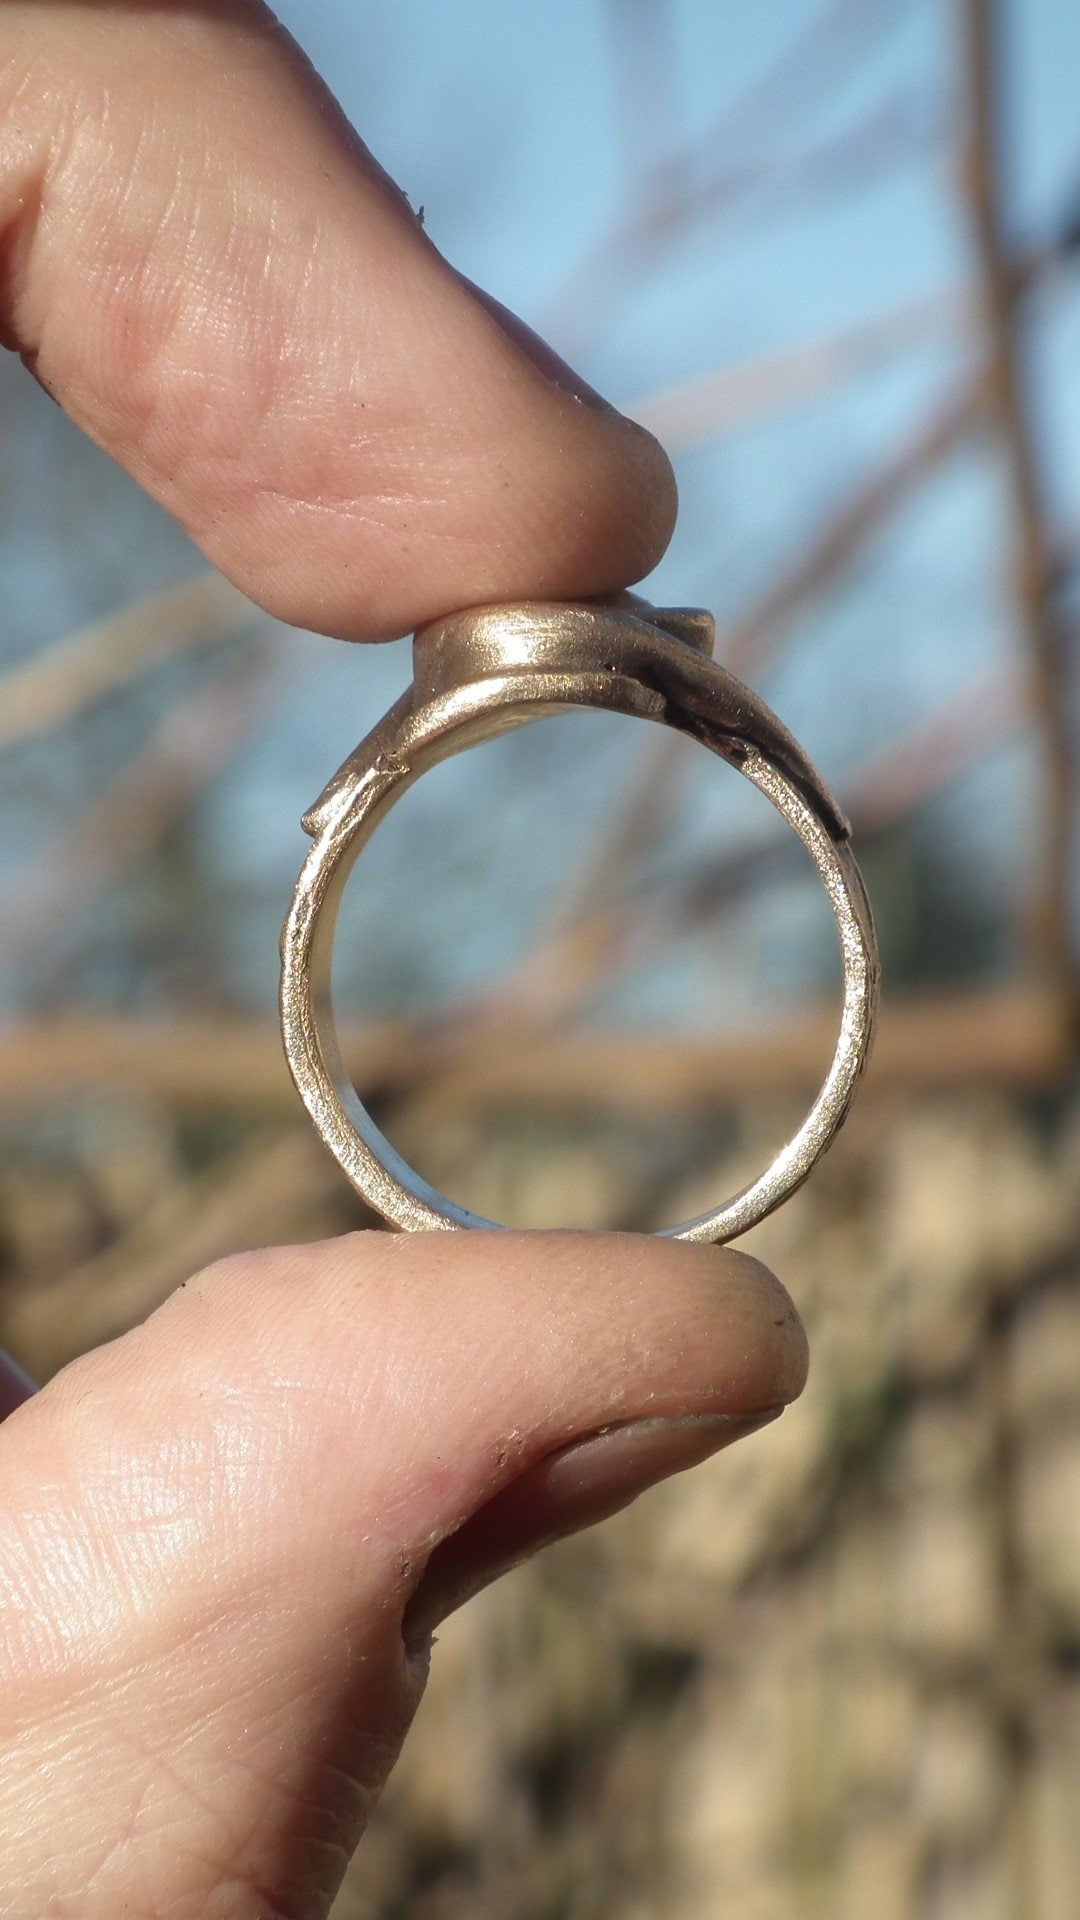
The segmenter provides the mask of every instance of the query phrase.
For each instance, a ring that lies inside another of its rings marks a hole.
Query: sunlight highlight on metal
[[[331,1006],[331,960],[338,907],[353,864],[376,827],[409,786],[438,761],[509,730],[568,708],[599,708],[647,719],[691,735],[742,773],[766,795],[807,848],[827,891],[838,929],[844,966],[844,998],[836,1051],[822,1088],[800,1127],[760,1177],[713,1211],[664,1231],[666,1236],[704,1242],[725,1242],[760,1222],[803,1182],[845,1118],[870,1048],[880,987],[880,966],[873,920],[844,815],[798,744],[764,703],[712,659],[713,617],[695,609],[656,609],[628,594],[613,604],[541,604],[479,608],[435,622],[414,638],[414,683],[337,773],[303,821],[314,842],[298,880],[282,939],[281,1019],[285,1051],[294,1082],[320,1136],[359,1194],[386,1220],[404,1230],[491,1228],[499,1225],[460,1207],[430,1187],[389,1144],[363,1106],[341,1059]]]

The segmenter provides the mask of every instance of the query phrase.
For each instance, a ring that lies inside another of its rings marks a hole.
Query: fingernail
[[[543,1473],[546,1493],[569,1515],[580,1508],[582,1525],[630,1503],[641,1492],[671,1474],[689,1468],[734,1441],[749,1435],[778,1418],[784,1407],[777,1406],[752,1415],[694,1415],[671,1419],[657,1418],[610,1427],[553,1454],[531,1471]]]
[[[517,315],[484,289],[460,273],[459,278],[473,296],[485,309],[504,333],[552,384],[594,410],[616,414],[617,409],[590,385],[538,334]]]
[[[752,1415],[710,1414],[640,1420],[607,1428],[556,1451],[529,1468],[434,1550],[404,1613],[403,1629],[407,1646],[423,1641],[445,1617],[501,1574],[542,1547],[607,1518],[628,1506],[644,1491],[670,1475],[686,1469],[776,1420],[785,1408],[775,1406]]]

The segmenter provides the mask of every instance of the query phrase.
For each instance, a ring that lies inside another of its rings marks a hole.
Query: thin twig
[[[652,390],[627,405],[623,410],[659,437],[671,453],[693,448],[790,406],[817,400],[838,386],[862,377],[885,361],[936,342],[970,343],[976,337],[982,306],[977,284],[965,282],[905,301],[833,334],[719,367],[669,388]],[[1032,292],[1051,286],[1066,257],[1067,235],[1060,245],[1033,247],[1017,260],[1016,272],[1021,285]]]
[[[834,334],[720,368],[667,389],[654,391],[629,404],[624,411],[660,438],[670,453],[701,445],[781,409],[819,399],[837,386],[861,378],[884,362],[936,341],[964,340],[978,312],[973,290],[960,285],[907,301]]]
[[[929,146],[938,130],[940,115],[923,88],[903,82],[852,124],[822,138],[817,145],[791,152],[758,151],[744,161],[682,189],[669,203],[662,201],[651,211],[650,222],[639,243],[642,252],[652,254],[693,228],[733,213],[793,212],[842,188],[864,183],[871,172],[892,166]]]
[[[310,1129],[298,1127],[281,1136],[259,1138],[198,1176],[175,1187],[105,1249],[51,1282],[8,1291],[3,1310],[3,1335],[37,1377],[45,1377],[87,1347],[114,1336],[144,1316],[193,1273],[236,1250],[271,1245],[328,1225],[349,1211],[349,1193]]]
[[[651,167],[646,162],[644,184],[633,191],[619,220],[582,258],[554,298],[541,331],[553,330],[571,355],[580,354],[600,330],[611,303],[632,281],[634,274],[662,241],[675,240],[700,213],[699,205],[685,206],[671,187],[690,180],[703,163],[709,167],[712,192],[732,201],[775,171],[777,155],[785,140],[822,106],[830,88],[840,83],[881,32],[901,15],[897,0],[827,0],[734,100],[725,102],[704,130],[688,143],[657,145]],[[802,155],[803,173],[813,173],[812,158]]]
[[[779,132],[788,135],[818,113],[885,32],[902,17],[905,8],[902,0],[824,0],[824,4],[802,21],[769,64],[731,101],[722,103],[710,123],[695,142],[692,151],[729,152],[752,143],[766,143]]]
[[[673,187],[682,163],[671,139],[671,130],[679,126],[683,117],[679,111],[672,0],[606,0],[613,45],[618,130],[623,150],[624,197],[629,207],[650,197],[656,181],[663,180]]]
[[[157,659],[215,644],[243,630],[259,617],[259,611],[222,576],[207,569],[189,581],[145,596],[116,613],[64,637],[0,676],[0,751],[70,722],[89,707],[122,688]]]
[[[511,1014],[534,1025],[559,1021],[577,1009],[589,994],[627,969],[641,966],[690,929],[708,920],[760,878],[764,869],[798,850],[787,829],[778,822],[710,861],[699,861],[691,873],[666,871],[648,886],[596,903],[599,874],[591,895],[584,886],[576,896],[576,913],[555,926],[472,1007],[470,1017],[506,1020]],[[1007,739],[1026,718],[1017,675],[993,672],[974,679],[904,733],[870,755],[844,782],[843,801],[860,844],[908,816],[956,780],[969,766]]]
[[[272,663],[264,651],[249,653],[171,710],[138,758],[122,769],[104,793],[41,849],[34,852],[0,894],[0,962],[9,964],[40,948],[62,923],[91,900],[157,842],[165,830],[231,758],[260,718]]]
[[[864,187],[868,176],[926,148],[934,130],[922,97],[904,88],[853,125],[791,155],[770,146],[733,161],[702,181],[686,184],[678,153],[665,159],[667,187],[657,186],[653,199],[636,202],[631,215],[599,243],[540,320],[541,329],[558,339],[561,350],[576,361],[586,356],[608,328],[645,271],[696,228],[714,232],[720,220],[750,211],[758,221],[768,213],[789,213],[850,187]]]
[[[1037,885],[1032,937],[1037,978],[1047,1004],[1062,1022],[1074,1049],[1078,1035],[1076,983],[1071,948],[1070,902],[1073,778],[1063,634],[1056,602],[1056,572],[1030,406],[1019,287],[1007,237],[1002,10],[998,0],[963,0],[964,62],[967,97],[963,183],[977,253],[990,354],[988,395],[1004,446],[1010,501],[1012,587],[1028,663],[1028,700],[1042,744],[1041,843],[1036,851]],[[1031,1623],[1023,1579],[1024,1538],[1018,1486],[1019,1470],[1012,1420],[1012,1352],[1005,1325],[993,1322],[984,1369],[994,1479],[995,1555],[1001,1614],[999,1634],[1005,1653],[996,1705],[1006,1777],[1009,1820],[1010,1911],[1021,1917],[1036,1913],[1037,1842],[1030,1817],[1029,1756],[1037,1738],[1024,1679],[1031,1663]]]
[[[723,663],[744,676],[760,665],[804,602],[825,591],[853,560],[881,525],[982,420],[984,401],[984,383],[979,376],[937,411],[858,485],[814,532],[793,561],[777,576],[753,610],[718,639],[717,652]],[[665,732],[651,747],[601,826],[555,917],[560,928],[573,921],[581,898],[609,900],[628,884],[633,871],[656,842],[668,813],[661,797],[668,795],[681,741]]]
[[[983,420],[986,402],[985,379],[981,373],[960,388],[848,494],[816,530],[793,561],[781,571],[751,612],[719,638],[717,652],[727,667],[742,675],[760,666],[780,632],[805,603],[832,585],[881,526]]]

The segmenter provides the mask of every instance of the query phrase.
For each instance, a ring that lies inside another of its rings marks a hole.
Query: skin
[[[0,1813],[5,1915],[12,1920],[316,1920],[325,1914],[422,1692],[434,1625],[503,1568],[774,1416],[805,1380],[806,1339],[786,1293],[757,1263],[736,1254],[620,1235],[370,1235],[234,1258],[189,1281],[143,1326],[69,1367],[38,1394],[11,1363],[0,1367]],[[252,4],[5,0],[0,9],[0,314],[6,339],[63,407],[182,521],[207,554],[254,599],[288,621],[353,639],[378,639],[484,599],[579,596],[622,589],[652,568],[671,534],[676,498],[667,460],[652,439],[602,404],[523,327],[452,272],[272,17]]]

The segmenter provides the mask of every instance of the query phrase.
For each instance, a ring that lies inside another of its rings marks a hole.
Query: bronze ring
[[[793,737],[758,697],[711,659],[714,631],[711,615],[695,610],[657,610],[627,595],[616,605],[539,604],[480,608],[444,619],[415,636],[413,684],[334,777],[302,823],[314,842],[298,880],[282,939],[281,1018],[289,1070],[316,1129],[360,1195],[391,1224],[406,1230],[492,1227],[497,1225],[454,1204],[425,1183],[390,1145],[364,1109],[344,1067],[336,1040],[330,994],[331,955],[338,906],[353,863],[379,822],[408,786],[438,761],[506,730],[567,708],[595,707],[650,719],[693,736],[749,778],[778,809],[808,850],[825,885],[838,927],[843,957],[844,995],[837,1048],[823,1085],[802,1125],[761,1176],[713,1212],[663,1231],[667,1237],[706,1242],[725,1242],[758,1223],[803,1182],[845,1117],[870,1048],[881,973],[872,915],[841,810]]]

